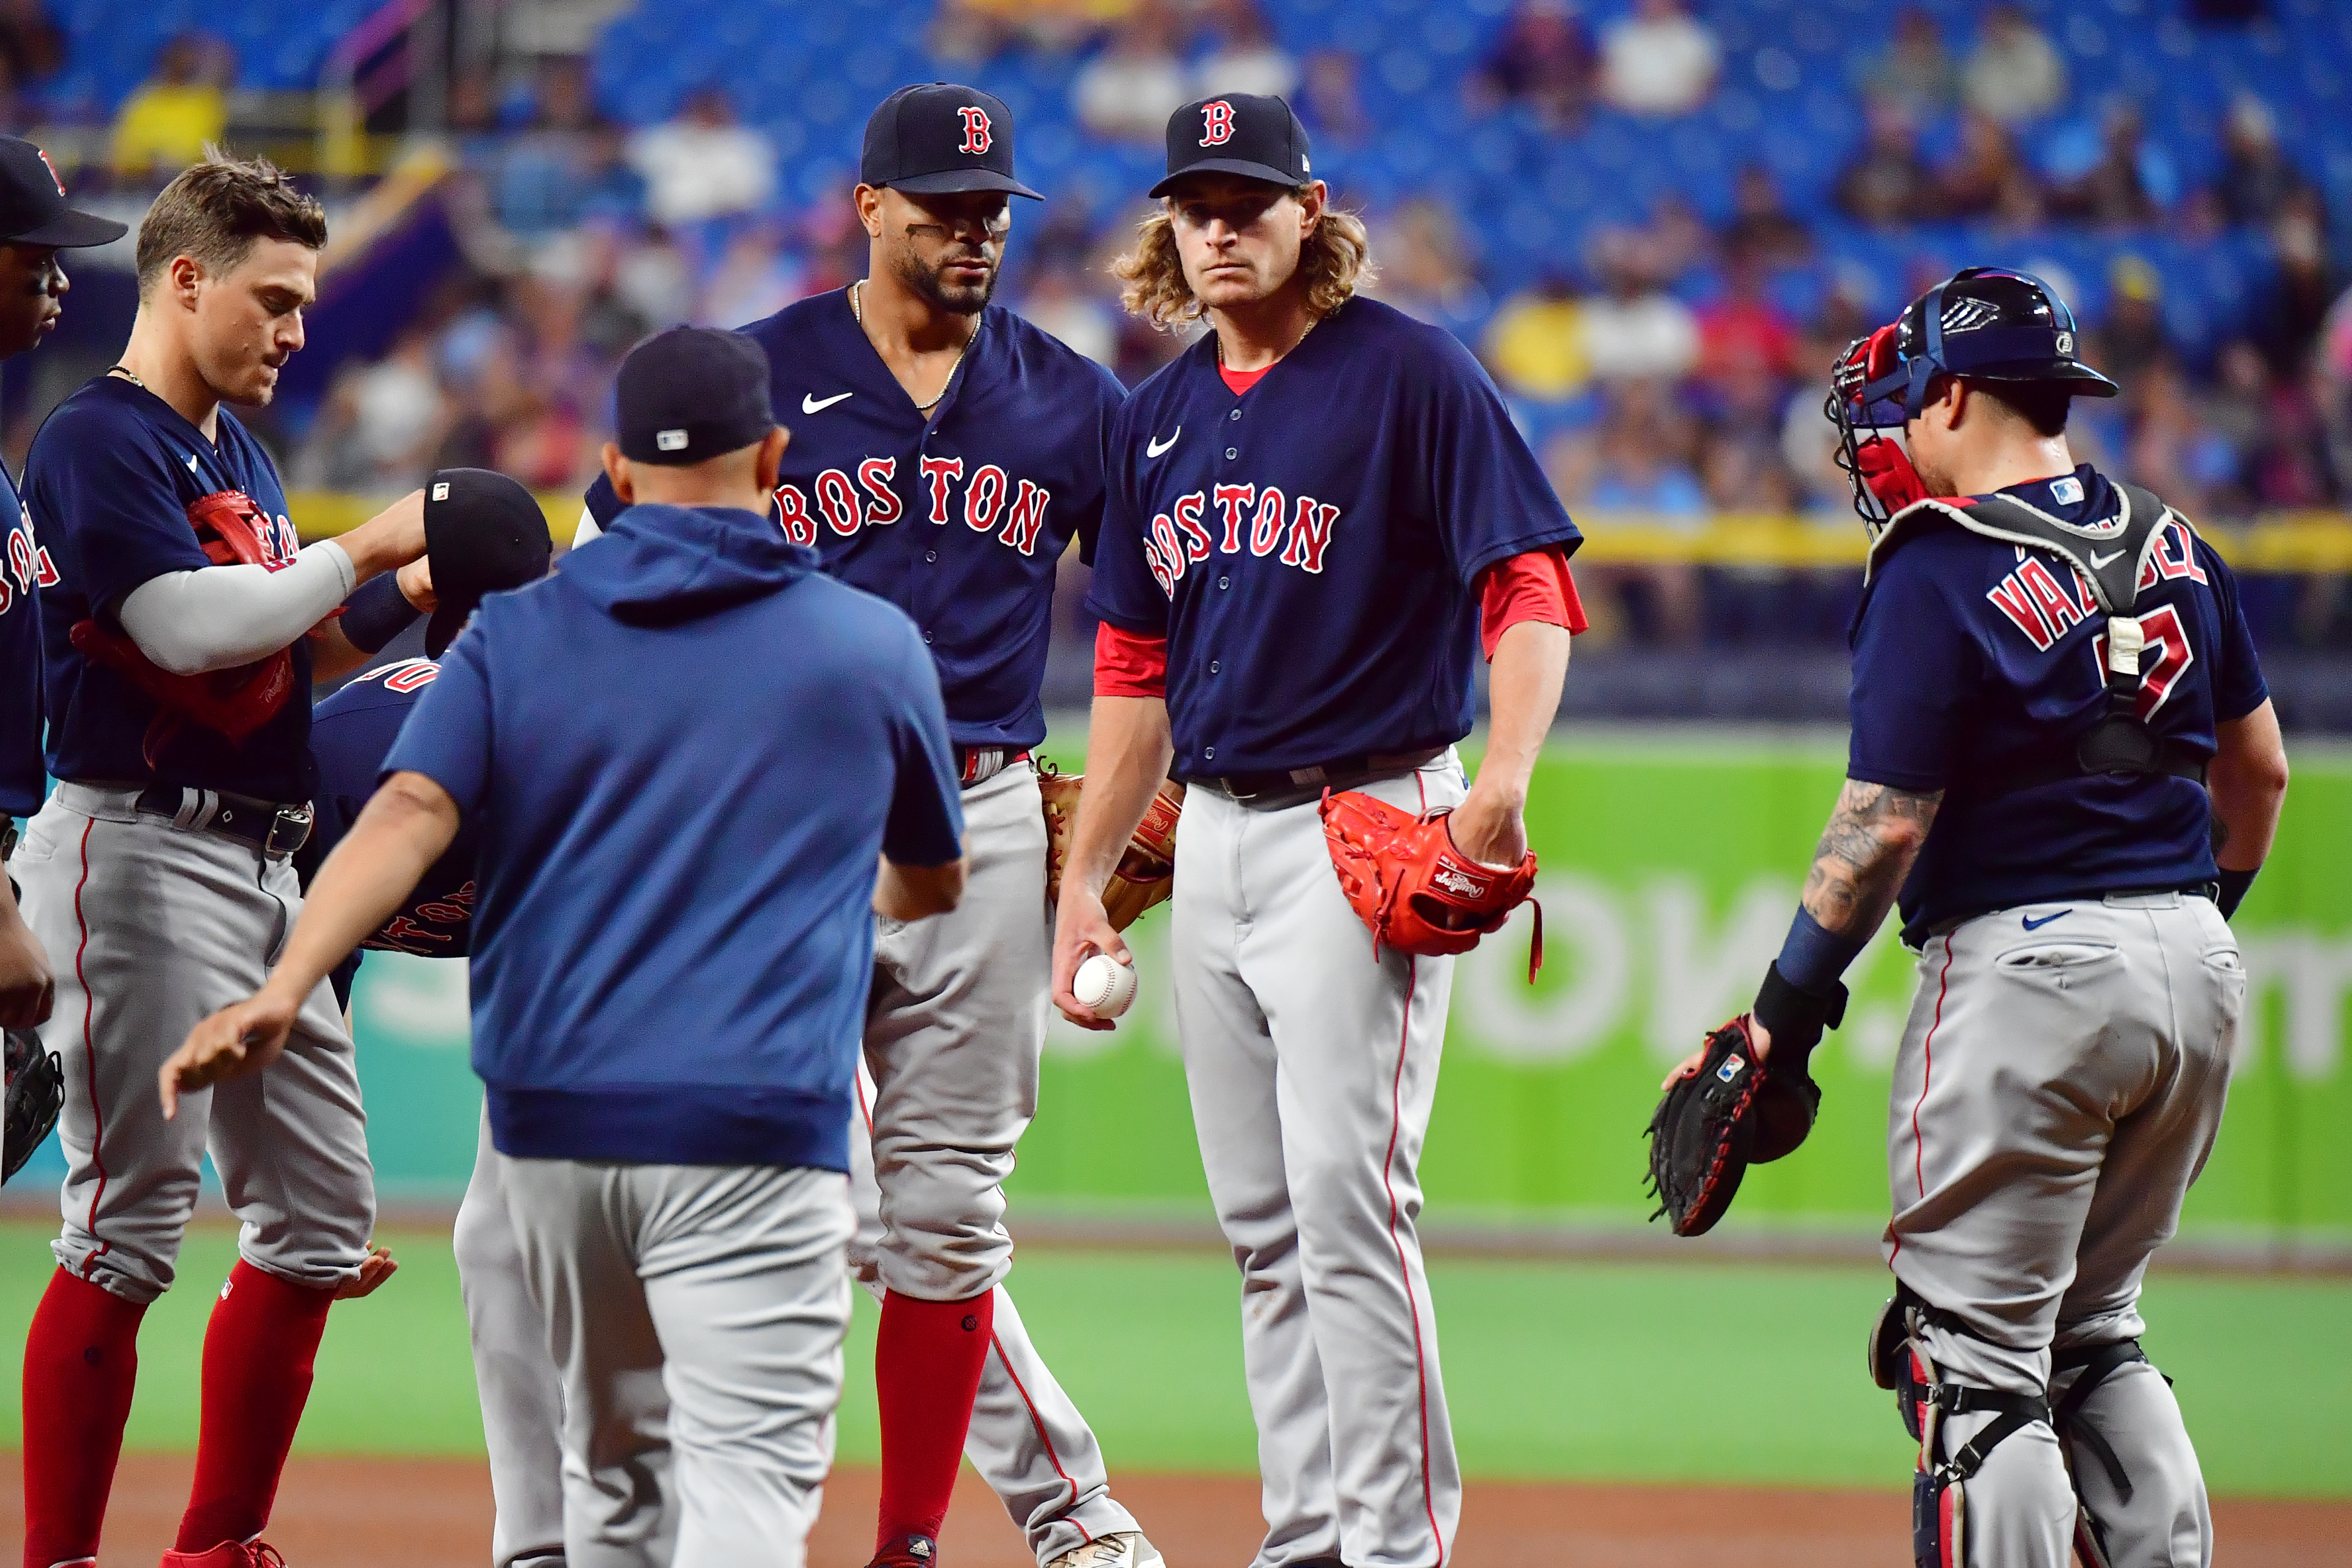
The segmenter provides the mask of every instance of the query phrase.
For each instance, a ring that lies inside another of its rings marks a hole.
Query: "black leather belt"
[[[1324,789],[1343,790],[1417,769],[1444,753],[1443,747],[1409,752],[1357,756],[1297,769],[1253,772],[1224,775],[1186,776],[1181,782],[1206,787],[1242,804],[1261,805],[1303,800],[1319,795]]]
[[[169,785],[155,785],[140,792],[134,805],[140,813],[169,818],[179,827],[218,834],[249,845],[272,860],[283,860],[307,843],[314,821],[310,804],[284,804],[229,793]]]

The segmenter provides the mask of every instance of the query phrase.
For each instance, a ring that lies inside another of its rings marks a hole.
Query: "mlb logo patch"
[[[1726,1059],[1717,1071],[1716,1075],[1719,1080],[1727,1084],[1731,1083],[1744,1069],[1747,1064],[1744,1059],[1736,1055]]]
[[[430,499],[436,502],[447,500],[450,491],[450,484],[446,481],[439,481],[433,485]]]
[[[659,431],[656,435],[656,448],[666,452],[685,450],[688,444],[688,434],[684,428]]]
[[[2051,484],[2051,492],[2055,504],[2070,506],[2081,504],[2084,494],[2081,481],[2073,476],[2053,479]]]

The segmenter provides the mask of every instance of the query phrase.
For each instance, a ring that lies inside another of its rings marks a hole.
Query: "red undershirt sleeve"
[[[1585,632],[1588,625],[1565,553],[1557,546],[1549,546],[1496,562],[1480,574],[1477,584],[1481,603],[1483,651],[1488,662],[1492,660],[1503,632],[1520,620],[1562,626],[1572,634]]]
[[[1128,632],[1107,621],[1098,623],[1096,642],[1094,691],[1097,696],[1165,698],[1167,647],[1166,638]]]

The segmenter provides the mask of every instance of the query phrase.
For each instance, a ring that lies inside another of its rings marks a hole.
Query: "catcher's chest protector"
[[[1919,500],[1895,516],[1873,544],[1865,562],[1865,583],[1895,551],[1927,530],[1948,521],[1983,537],[2055,553],[2077,573],[2105,620],[2107,713],[2079,742],[2076,755],[2082,773],[2184,772],[2182,765],[2169,757],[2136,711],[2145,635],[2133,614],[2139,587],[2157,579],[2154,557],[2166,520],[2176,518],[2193,533],[2193,528],[2151,492],[2136,486],[2116,482],[2122,510],[2107,520],[2074,524],[2007,495],[1994,494],[1962,502],[1940,499]]]

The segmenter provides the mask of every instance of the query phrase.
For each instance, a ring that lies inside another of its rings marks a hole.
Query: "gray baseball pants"
[[[182,1236],[199,1195],[201,1159],[209,1151],[240,1227],[239,1253],[254,1266],[298,1285],[329,1289],[355,1276],[374,1225],[374,1193],[353,1049],[330,986],[322,983],[302,1006],[284,1054],[265,1071],[183,1097],[177,1119],[163,1120],[156,1075],[198,1022],[259,990],[302,906],[295,870],[242,842],[201,829],[222,805],[210,792],[188,791],[180,822],[135,811],[137,791],[62,783],[36,816],[9,867],[22,887],[24,913],[56,969],[56,1005],[41,1039],[62,1058],[67,1094],[58,1130],[68,1169],[59,1197],[64,1226],[52,1248],[60,1266],[131,1302],[152,1302],[173,1284]]]
[[[457,1215],[454,1237],[483,1414],[496,1512],[491,1553],[497,1568],[562,1561],[564,1542],[562,1468],[562,1385],[548,1347],[545,1325],[525,1279],[521,1249],[507,1210],[499,1158],[491,1146],[486,1116],[473,1174]],[[1112,1499],[1099,1444],[1031,1342],[1009,1294],[996,1288],[994,1331],[966,1445],[967,1457],[1024,1531],[1039,1563],[1046,1563],[1100,1536],[1138,1529],[1132,1516]],[[878,1297],[881,1289],[873,1256],[880,1227],[867,1125],[860,1113],[851,1129],[852,1198],[858,1229],[847,1250],[851,1273]]]
[[[1924,1301],[1958,1316],[1961,1331],[1928,1326],[1924,1338],[1948,1380],[2005,1393],[2064,1394],[2071,1374],[2052,1386],[2053,1353],[2136,1339],[2145,1329],[2137,1307],[2148,1258],[2175,1233],[2184,1196],[2210,1152],[2221,1120],[2246,982],[2235,939],[2211,901],[2166,892],[2029,907],[1978,916],[1927,942],[1919,963],[1922,980],[1895,1068],[1889,1140],[1893,1212],[1885,1244],[1892,1268]],[[2069,1459],[2115,1568],[2201,1568],[2212,1559],[2210,1518],[2198,1460],[2169,1388],[2153,1366],[2134,1363],[2115,1373],[2086,1402],[2081,1418],[2110,1442],[2132,1486],[2126,1502],[2084,1443],[2032,1423],[1999,1443],[1966,1489],[1968,1562],[1979,1568],[2066,1568],[2075,1510]],[[1973,1413],[1947,1420],[1946,1456],[1997,1417]]]
[[[1339,889],[1315,802],[1258,810],[1203,786],[1188,792],[1180,826],[1171,938],[1172,985],[1196,1130],[1213,1201],[1240,1270],[1244,1361],[1258,1435],[1266,1533],[1257,1568],[1342,1560],[1352,1568],[1433,1568],[1450,1557],[1462,1489],[1441,1381],[1433,1308],[1415,1227],[1423,1199],[1416,1169],[1433,1101],[1454,960],[1373,952],[1370,935]],[[1364,786],[1364,793],[1415,812],[1459,805],[1467,784],[1451,752],[1419,770]]]
[[[499,1182],[562,1386],[565,1562],[579,1568],[801,1568],[832,1458],[850,1300],[842,1251],[854,1225],[844,1176],[810,1168],[675,1166],[499,1157]]]

